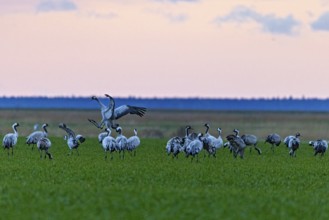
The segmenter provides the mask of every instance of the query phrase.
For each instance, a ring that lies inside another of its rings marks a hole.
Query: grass
[[[0,110],[1,121],[0,134],[11,132],[11,123],[18,121],[21,125],[18,129],[20,137],[13,156],[8,157],[6,151],[0,151],[0,207],[2,219],[329,219],[329,199],[327,195],[329,190],[329,156],[314,157],[311,147],[306,145],[309,140],[327,137],[329,128],[329,115],[324,113],[230,112],[210,112],[148,111],[144,118],[128,116],[119,120],[126,136],[132,135],[133,128],[137,127],[142,142],[135,158],[128,155],[122,160],[115,154],[113,160],[104,161],[104,154],[96,138],[99,131],[88,122],[86,118],[100,119],[99,111],[11,110]],[[170,136],[183,133],[185,125],[190,124],[196,132],[204,132],[204,122],[209,122],[211,126],[210,132],[214,134],[215,128],[222,127],[224,136],[232,132],[233,128],[238,128],[242,133],[252,133],[258,135],[263,153],[260,157],[256,151],[245,151],[245,159],[234,159],[227,149],[221,149],[215,158],[204,158],[201,152],[199,164],[179,154],[179,159],[173,159],[165,154],[165,145]],[[53,160],[39,159],[39,153],[24,144],[25,138],[31,131],[35,122],[42,123],[49,123],[49,134],[53,145],[50,151],[54,156]],[[277,132],[283,137],[297,132],[301,132],[302,147],[298,149],[296,158],[290,158],[287,149],[282,144],[273,154],[268,146],[262,142],[268,133]],[[80,157],[74,152],[72,156],[67,155],[69,151],[63,138],[64,132],[57,127],[60,122],[64,122],[75,131],[86,136],[88,140],[79,147]]]
[[[1,151],[0,158],[0,200],[1,218],[8,219],[195,219],[325,219],[329,217],[328,197],[329,185],[329,160],[327,154],[323,157],[314,157],[311,148],[304,143],[298,151],[296,158],[290,158],[287,150],[282,144],[273,154],[267,146],[262,145],[263,155],[259,156],[256,151],[246,151],[244,160],[234,159],[227,149],[221,149],[216,158],[204,158],[201,152],[199,164],[181,155],[176,159],[166,156],[164,149],[166,139],[142,139],[142,143],[135,157],[127,155],[123,161],[115,154],[113,160],[104,160],[104,154],[96,139],[90,137],[80,148],[80,157],[75,152],[69,157],[67,145],[62,138],[51,137],[53,145],[50,151],[54,156],[54,160],[40,159],[37,151],[24,145],[24,138],[20,138],[13,157]]]

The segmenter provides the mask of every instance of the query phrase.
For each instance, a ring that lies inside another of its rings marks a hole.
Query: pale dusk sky
[[[0,89],[0,96],[85,96],[109,94],[118,97],[134,96],[139,97],[210,97],[214,98],[237,97],[249,98],[266,97],[310,97],[325,98],[329,97],[329,0],[189,0],[0,0],[0,70],[1,74]]]

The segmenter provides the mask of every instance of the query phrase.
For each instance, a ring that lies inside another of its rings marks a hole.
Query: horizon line
[[[322,97],[309,97],[303,96],[301,97],[287,96],[277,97],[279,96],[265,97],[260,97],[262,96],[256,97],[204,97],[192,96],[188,97],[178,96],[156,96],[152,97],[134,96],[131,95],[127,96],[118,96],[114,98],[123,99],[187,99],[185,100],[191,99],[212,100],[328,100],[329,96],[321,98]],[[13,95],[9,96],[3,95],[0,98],[4,98],[8,99],[13,98],[47,98],[51,99],[62,98],[92,98],[90,97],[94,95],[87,96],[79,95],[64,96],[66,95],[46,96],[42,95],[38,96],[33,95],[31,96],[19,96]],[[105,98],[107,97],[103,97],[97,96],[100,98]]]

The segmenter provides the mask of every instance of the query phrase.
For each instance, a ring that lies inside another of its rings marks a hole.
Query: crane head
[[[62,123],[60,123],[59,126],[59,128],[66,128],[66,124]]]

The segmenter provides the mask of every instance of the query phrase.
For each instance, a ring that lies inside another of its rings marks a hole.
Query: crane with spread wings
[[[105,125],[105,127],[111,129],[111,128],[116,129],[119,125],[115,123],[115,119],[116,120],[128,114],[133,114],[137,115],[141,117],[144,116],[145,113],[147,109],[143,107],[139,107],[127,105],[123,105],[118,107],[115,106],[115,100],[110,95],[106,94],[104,95],[110,99],[108,106],[104,105],[96,96],[92,96],[92,100],[96,100],[99,103],[101,112],[102,119],[100,123],[97,123],[95,120],[91,119],[87,119],[98,128],[103,129]]]

